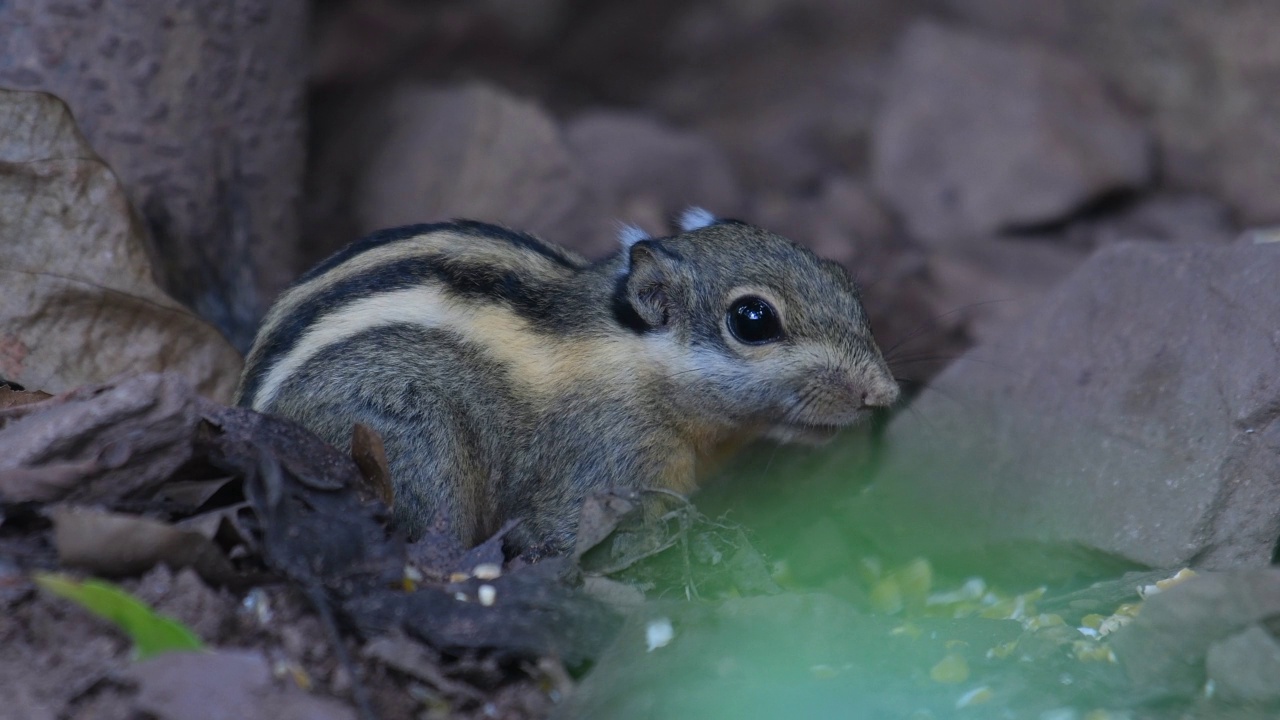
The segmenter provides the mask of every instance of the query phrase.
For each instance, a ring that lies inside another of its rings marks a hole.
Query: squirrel
[[[753,438],[818,444],[877,409],[893,405],[900,392],[875,342],[855,284],[845,269],[774,233],[692,207],[679,218],[679,233],[659,238],[624,225],[621,251],[595,262],[524,233],[470,220],[379,230],[347,246],[305,274],[277,299],[255,336],[235,399],[242,406],[292,419],[338,447],[349,442],[355,422],[381,433],[394,485],[393,518],[412,538],[443,512],[463,542],[477,545],[510,520],[520,520],[505,539],[521,551],[548,555],[573,549],[580,505],[587,494],[608,488],[663,489],[682,494],[694,491],[699,472]]]

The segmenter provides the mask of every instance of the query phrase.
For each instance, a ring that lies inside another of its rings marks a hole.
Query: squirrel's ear
[[[673,307],[672,283],[674,279],[674,260],[648,241],[639,241],[630,246],[627,267],[621,283],[621,298],[635,316],[649,328],[663,327],[669,324]]]
[[[711,212],[699,207],[694,206],[688,208],[681,213],[678,219],[678,227],[681,232],[688,232],[707,227],[716,223],[717,219]]]

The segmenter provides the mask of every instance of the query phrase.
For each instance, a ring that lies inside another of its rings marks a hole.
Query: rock
[[[1280,613],[1280,572],[1276,568],[1200,575],[1145,600],[1136,620],[1113,635],[1111,645],[1132,683],[1144,693],[1160,693],[1192,698],[1203,693],[1206,679],[1215,679],[1215,695],[1220,682],[1225,683],[1224,699],[1276,699],[1277,643],[1259,624]]]
[[[48,3],[36,0],[0,3],[0,87],[51,92],[66,101],[93,149],[109,163],[150,227],[151,256],[161,260],[157,273],[164,288],[218,326],[241,351],[248,348],[261,312],[296,271],[298,216],[304,166],[304,126],[308,2],[257,0],[234,4],[209,0],[160,5],[90,2]]]
[[[869,277],[879,277],[873,268],[869,274],[866,264],[877,266],[912,249],[899,236],[897,225],[864,181],[845,176],[834,176],[824,180],[816,197],[798,197],[791,193],[773,192],[759,193],[754,196],[748,214],[752,222],[781,234],[809,247],[823,257],[835,260],[860,273],[867,273]]]
[[[653,57],[634,64],[648,69],[658,62],[666,63],[654,86],[635,101],[709,135],[726,151],[747,188],[762,191],[810,192],[828,174],[865,172],[869,133],[884,84],[883,51],[913,15],[930,4],[919,0],[864,0],[855,3],[820,0],[769,0],[749,3],[684,3],[669,29],[648,46]],[[610,76],[610,89],[622,83]]]
[[[1106,193],[1144,186],[1151,176],[1150,142],[1142,126],[1118,109],[1084,65],[1037,45],[1015,44],[920,20],[907,31],[899,44],[885,101],[877,119],[872,139],[872,179],[917,237],[938,244],[988,235],[1003,229],[1054,222]]]
[[[1073,223],[1064,230],[1063,237],[1073,243],[1091,246],[1128,240],[1224,243],[1229,242],[1240,234],[1232,221],[1230,208],[1216,198],[1194,193],[1160,193],[1144,199],[1118,213],[1095,219],[1087,219]]]
[[[389,77],[454,77],[523,74],[521,70],[545,73],[528,56],[545,53],[561,36],[568,15],[568,0],[480,0],[463,3],[404,3],[393,0],[342,0],[313,6],[309,76],[313,88],[349,84],[377,84]],[[501,55],[501,63],[494,63],[495,55]]]
[[[1148,116],[1161,144],[1161,178],[1175,187],[1204,191],[1228,201],[1245,224],[1269,224],[1280,221],[1280,164],[1280,104],[1276,104],[1274,88],[1280,83],[1280,45],[1274,41],[1274,29],[1280,22],[1280,5],[1266,0],[1246,0],[1215,6],[1192,0],[1169,0],[1157,3],[1133,0],[949,0],[947,4],[962,18],[1011,35],[1042,37],[1084,60]]]
[[[1280,642],[1265,629],[1257,625],[1253,625],[1243,632],[1217,643],[1210,648],[1206,658],[1207,676],[1213,684],[1215,695],[1229,702],[1268,703],[1280,702],[1280,690],[1275,681],[1280,677]]]
[[[952,320],[963,325],[969,338],[977,342],[988,340],[1035,309],[1044,295],[1076,269],[1086,256],[1085,249],[1052,242],[986,238],[971,240],[961,246],[944,249],[927,257],[928,273],[935,290],[929,297],[934,318],[952,316]],[[919,354],[920,349],[912,347],[910,355]]]
[[[541,107],[482,84],[439,89],[410,85],[398,86],[375,110],[368,127],[379,127],[371,137],[368,160],[354,181],[354,211],[361,233],[396,225],[468,218],[501,224],[590,252],[612,249],[616,239],[589,180],[575,162],[552,118]]]
[[[650,232],[664,234],[670,231],[670,219],[690,205],[702,206],[720,216],[738,216],[742,208],[741,190],[727,161],[715,145],[696,133],[679,130],[642,115],[618,112],[597,111],[581,115],[566,126],[566,140],[579,165],[611,206],[617,220],[639,225]]]
[[[1268,565],[1280,534],[1280,336],[1270,319],[1279,316],[1280,245],[1175,246],[1123,243],[1102,248],[1022,322],[953,363],[887,430],[884,462],[871,488],[857,498],[849,519],[889,555],[909,558],[919,553],[982,572],[1024,552],[1026,559],[1055,561],[1038,569],[1045,573],[1097,572],[1106,558],[1146,566],[1220,568]]]

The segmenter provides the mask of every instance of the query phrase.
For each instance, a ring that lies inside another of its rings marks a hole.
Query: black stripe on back
[[[540,241],[535,237],[492,224],[468,220],[455,220],[450,222],[411,225],[380,230],[365,236],[347,245],[302,275],[294,284],[305,283],[368,251],[399,241],[439,232],[453,232],[457,234],[472,237],[500,238],[516,246],[531,250],[565,267],[578,268],[577,264],[559,250]]]
[[[540,327],[555,328],[575,320],[563,314],[569,310],[552,305],[553,293],[528,286],[516,273],[485,266],[447,263],[438,257],[412,257],[375,267],[366,272],[339,281],[319,292],[284,317],[269,336],[262,339],[260,360],[245,377],[241,403],[247,403],[255,394],[274,361],[290,352],[297,344],[306,330],[323,317],[355,301],[374,295],[429,284],[438,284],[456,295],[507,304],[514,312]]]

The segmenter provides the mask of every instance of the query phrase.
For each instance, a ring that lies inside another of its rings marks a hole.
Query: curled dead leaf
[[[376,497],[389,507],[394,505],[394,493],[389,466],[382,438],[377,431],[361,423],[356,423],[353,427],[351,454],[353,459],[359,468],[367,489]]]
[[[47,393],[36,391],[35,392],[16,390],[4,385],[0,385],[0,410],[11,408],[34,403],[49,399],[51,395]]]
[[[231,397],[242,364],[239,355],[214,328],[158,289],[142,241],[146,230],[113,172],[87,145],[64,102],[50,94],[0,90],[0,248],[0,376],[34,388],[58,393],[88,383],[100,383],[124,372],[173,371],[186,376],[200,393],[225,401]]]
[[[196,397],[184,377],[168,374],[148,374],[107,385],[84,388],[49,400],[0,411],[0,500],[7,502],[50,502],[58,500],[105,503],[140,493],[165,481],[190,456],[197,423]]]
[[[163,564],[175,569],[190,567],[211,585],[224,586],[234,583],[236,574],[230,562],[216,545],[200,533],[175,527],[166,523],[139,516],[114,513],[86,508],[60,507],[53,510],[54,543],[63,566],[85,570],[95,575],[116,577],[142,574],[158,564]]]

